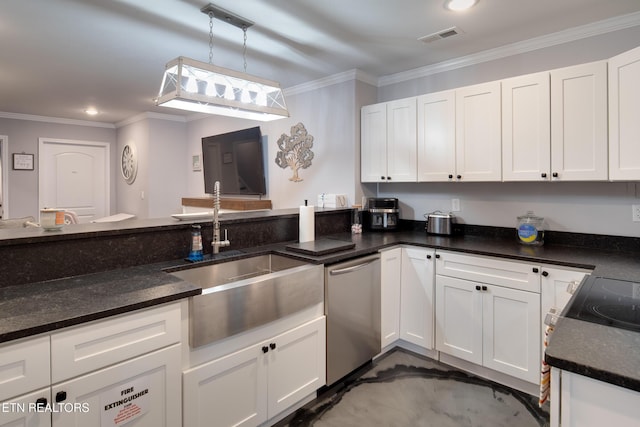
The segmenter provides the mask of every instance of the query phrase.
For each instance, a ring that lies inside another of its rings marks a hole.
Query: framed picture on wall
[[[17,153],[13,153],[13,170],[34,170],[34,154]]]

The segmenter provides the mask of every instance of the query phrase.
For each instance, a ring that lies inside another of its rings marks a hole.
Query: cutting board
[[[317,240],[301,243],[295,243],[287,245],[286,249],[290,251],[313,256],[319,256],[350,249],[355,248],[355,243],[351,242],[329,239],[319,239]]]

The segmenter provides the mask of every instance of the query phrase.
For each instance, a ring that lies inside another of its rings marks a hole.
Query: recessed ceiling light
[[[98,114],[98,110],[93,107],[87,107],[89,108],[85,109],[85,113],[89,115],[93,116]]]
[[[478,0],[445,0],[445,8],[454,11],[463,11],[468,9],[472,7],[476,4]]]

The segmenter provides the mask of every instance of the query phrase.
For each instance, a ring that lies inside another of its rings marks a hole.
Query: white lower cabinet
[[[402,248],[402,257],[400,303],[400,339],[419,346],[425,349],[433,349],[434,301],[434,250],[425,248]]]
[[[447,253],[439,253],[437,258],[436,293],[436,349],[447,354],[532,383],[539,383],[540,355],[541,342],[539,276],[535,275],[536,267],[528,264],[488,258]],[[479,280],[470,280],[475,276]],[[523,290],[530,287],[531,291]]]
[[[52,391],[54,402],[58,403],[61,410],[53,413],[53,426],[76,427],[99,427],[125,425],[135,427],[179,426],[181,421],[180,344],[175,345],[53,386]]]
[[[0,402],[0,427],[17,427],[21,426],[30,427],[51,427],[51,412],[37,411],[37,403],[51,402],[50,394],[52,392],[48,386],[47,388],[13,398],[7,401]]]
[[[557,403],[552,401],[552,410],[550,423],[551,427],[590,427],[613,426],[640,426],[640,392],[610,384],[577,374],[552,368],[552,381],[561,385],[553,389],[552,394],[559,391],[560,397],[557,410],[553,407]]]
[[[402,254],[402,249],[398,247],[389,250],[381,251],[381,346],[383,349],[393,343],[400,338],[400,305]]]
[[[325,352],[326,328],[324,316],[269,339],[255,344],[228,355],[185,371],[183,375],[183,399],[184,427],[207,426],[256,426],[272,418],[314,392],[326,383],[326,357]]]

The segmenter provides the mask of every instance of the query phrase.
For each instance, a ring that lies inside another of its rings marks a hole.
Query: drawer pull
[[[534,273],[538,273],[539,271],[539,269],[535,267],[532,269]]]
[[[67,399],[67,395],[66,391],[59,391],[58,393],[57,391],[55,398],[55,402],[58,403],[65,401]]]
[[[262,352],[265,353],[267,353],[269,351],[269,347],[267,346],[263,346],[262,348]]]
[[[475,288],[478,292],[479,291],[481,290],[481,286],[477,285],[476,284]]]
[[[270,343],[269,347],[270,347],[271,350],[275,350],[276,348],[276,343]]]
[[[541,274],[543,275],[541,276],[548,277],[549,275],[549,273],[547,271],[543,271]]]
[[[35,403],[36,403],[36,408],[41,409],[46,406],[48,402],[46,398],[40,397],[42,398],[38,398]]]
[[[487,286],[482,286],[482,290],[485,291],[489,290],[488,289]]]

